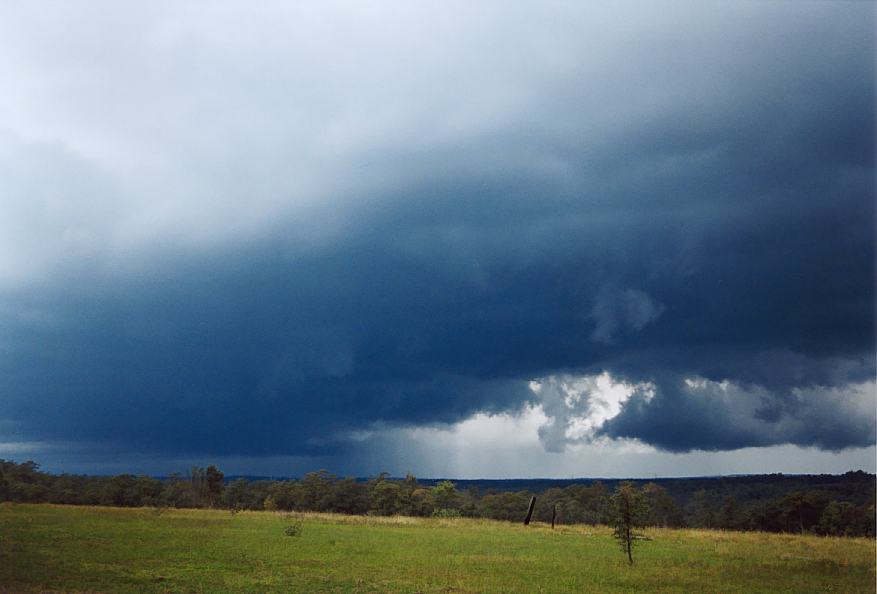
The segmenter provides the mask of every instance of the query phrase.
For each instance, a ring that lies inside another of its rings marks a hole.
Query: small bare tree
[[[635,530],[645,525],[648,512],[648,505],[644,495],[632,482],[622,482],[617,487],[611,499],[612,522],[614,529],[613,536],[619,543],[623,552],[627,554],[630,564],[633,564],[632,552],[634,541],[643,536]]]

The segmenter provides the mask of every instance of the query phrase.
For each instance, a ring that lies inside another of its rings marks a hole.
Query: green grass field
[[[640,542],[631,567],[605,527],[562,527],[553,531],[545,525],[524,526],[484,520],[349,517],[329,515],[197,510],[164,510],[16,504],[0,504],[0,592],[326,592],[349,593],[388,592],[409,593],[664,592],[825,592],[854,593],[875,591],[875,541],[754,533],[654,529],[646,532],[653,540]],[[288,537],[286,527],[299,522],[302,534]]]

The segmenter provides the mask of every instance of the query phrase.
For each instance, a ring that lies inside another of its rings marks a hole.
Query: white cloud
[[[632,384],[617,380],[605,371],[598,375],[575,376],[565,375],[541,378],[530,383],[530,389],[538,396],[547,417],[545,422],[539,428],[540,438],[548,451],[562,451],[567,445],[578,442],[593,442],[596,433],[606,421],[618,415],[624,405],[634,394],[638,394],[647,402],[653,397],[655,388],[651,383]]]
[[[0,235],[0,253],[8,255],[0,268],[0,284],[42,277],[71,257],[69,247],[85,252],[82,257],[119,263],[144,250],[199,249],[260,236],[281,222],[293,229],[292,245],[335,237],[380,195],[401,191],[427,174],[437,157],[446,171],[483,171],[508,167],[506,150],[500,164],[480,143],[505,129],[518,125],[540,100],[538,92],[549,58],[575,42],[571,28],[559,32],[540,10],[535,19],[487,6],[387,3],[367,7],[353,3],[269,3],[246,9],[236,3],[215,3],[208,9],[197,3],[159,4],[141,7],[99,2],[95,4],[5,7],[0,18],[0,68],[7,93],[0,95],[0,132],[13,139],[0,153],[0,166],[31,169],[26,186],[7,185],[0,200],[2,217],[21,232]],[[34,149],[67,154],[63,168]],[[78,189],[98,171],[106,187]],[[488,33],[483,26],[500,18],[507,27]],[[64,229],[40,227],[57,219],[63,220]],[[527,168],[528,157],[515,165]]]
[[[559,478],[584,477],[660,477],[782,472],[789,473],[839,473],[859,468],[871,472],[875,471],[875,447],[857,448],[834,452],[788,445],[743,449],[725,452],[696,451],[680,454],[660,451],[634,440],[612,440],[601,438],[591,441],[580,440],[567,445],[563,451],[548,451],[543,445],[538,430],[548,419],[541,405],[527,407],[516,414],[479,414],[450,426],[403,428],[379,428],[355,433],[355,452],[339,461],[325,460],[320,462],[343,474],[349,471],[374,474],[385,470],[399,477],[410,471],[420,477],[487,478],[536,477]],[[305,464],[301,471],[313,469]]]
[[[637,130],[641,122],[687,105],[710,105],[713,118],[738,105],[724,90],[730,66],[750,76],[746,63],[781,56],[772,45],[790,43],[786,37],[763,35],[759,28],[772,21],[762,5],[723,9],[643,3],[595,5],[439,2],[387,2],[363,4],[342,1],[313,3],[266,2],[248,7],[236,2],[135,4],[114,2],[5,4],[0,15],[0,84],[11,91],[0,94],[0,131],[17,141],[0,158],[38,171],[25,187],[4,187],[0,212],[20,233],[0,233],[0,285],[46,276],[73,257],[115,266],[149,250],[195,250],[258,237],[282,223],[292,244],[318,245],[361,220],[361,212],[393,192],[405,199],[413,182],[520,171],[552,179],[574,178],[598,194],[602,165],[589,172],[571,163],[568,151],[597,156]],[[616,324],[637,330],[660,314],[660,307],[635,291],[627,291]],[[46,147],[69,154],[71,165],[60,170],[28,147]],[[96,173],[103,181],[83,194],[79,188]],[[612,320],[594,338],[612,340]],[[756,70],[773,73],[785,71],[768,63]],[[40,226],[61,218],[65,228]],[[687,51],[692,45],[700,49],[695,62]],[[677,27],[680,17],[699,26]],[[759,49],[742,55],[739,47]]]

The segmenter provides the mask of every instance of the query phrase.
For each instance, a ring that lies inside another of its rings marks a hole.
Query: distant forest
[[[252,478],[227,479],[217,467],[194,467],[186,473],[160,478],[123,474],[111,477],[45,473],[35,462],[0,461],[0,501],[163,508],[225,508],[233,512],[244,510],[314,511],[353,514],[488,518],[516,522],[523,521],[531,496],[537,496],[533,520],[550,523],[553,515],[560,524],[606,524],[611,520],[610,497],[620,480],[480,480],[476,481],[420,480],[410,475],[401,480],[384,474],[367,479],[340,478],[323,470],[307,474],[299,479],[271,480]],[[660,526],[822,534],[836,536],[875,536],[875,475],[856,470],[842,475],[758,475],[631,481],[643,492],[649,507],[647,525]]]

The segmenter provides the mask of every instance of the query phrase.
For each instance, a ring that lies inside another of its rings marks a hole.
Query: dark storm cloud
[[[401,96],[397,118],[343,111],[325,113],[292,91],[269,87],[278,125],[228,148],[166,145],[185,167],[143,164],[144,195],[122,162],[107,168],[57,144],[6,137],[0,167],[10,174],[7,227],[18,230],[6,256],[0,306],[0,421],[11,439],[89,443],[98,448],[178,454],[286,454],[339,452],[346,433],[374,425],[451,423],[481,411],[510,411],[537,400],[526,380],[558,373],[600,373],[657,386],[651,400],[635,396],[600,429],[603,436],[636,438],[671,451],[730,449],[788,442],[831,449],[874,444],[874,421],[856,408],[874,374],[874,40],[871,4],[767,4],[710,12],[681,10],[661,17],[652,6],[627,5],[596,20],[617,27],[618,39],[602,30],[596,42],[581,41],[574,28],[600,30],[581,14],[562,26],[541,12],[538,27],[514,20],[497,44],[518,33],[529,51],[511,50],[523,62],[511,65],[461,19],[452,21],[476,56],[461,74],[467,100],[445,94],[458,56],[427,53],[423,84],[396,88],[341,71],[351,101],[377,105],[373,95]],[[327,122],[314,146],[298,144],[282,105],[287,93]],[[445,98],[466,107],[449,114],[440,133],[429,126]],[[40,175],[15,176],[17,159],[41,166]],[[285,203],[299,192],[312,195],[301,209]],[[273,66],[287,78],[302,72],[279,62]],[[81,150],[100,156],[102,136]],[[261,131],[262,115],[241,115]],[[107,196],[128,196],[127,209]],[[605,39],[619,53],[603,56]]]
[[[831,390],[804,388],[781,396],[759,387],[744,389],[728,383],[665,380],[659,384],[658,392],[649,401],[636,394],[619,415],[607,421],[598,433],[613,437],[633,437],[670,451],[681,452],[693,449],[726,450],[786,443],[832,450],[873,445],[875,438],[873,403],[873,384]]]

